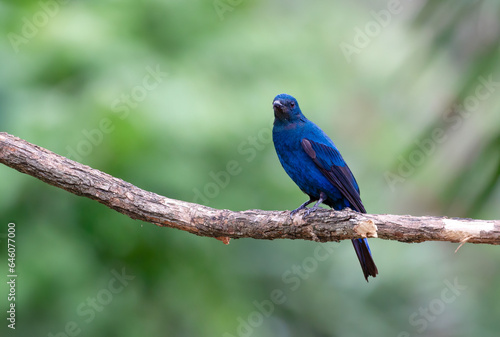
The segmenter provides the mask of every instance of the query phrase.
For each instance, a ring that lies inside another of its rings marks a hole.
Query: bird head
[[[275,119],[284,122],[293,122],[303,118],[303,116],[298,104],[297,100],[293,97],[287,94],[279,94],[274,98],[273,103],[273,107]]]

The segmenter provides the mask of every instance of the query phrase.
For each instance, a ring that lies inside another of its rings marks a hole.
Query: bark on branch
[[[379,214],[363,214],[348,210],[341,211],[319,210],[303,220],[301,211],[291,219],[289,211],[273,211],[251,210],[239,212],[215,209],[201,205],[172,199],[144,190],[122,180],[54,153],[48,150],[6,133],[0,131],[0,162],[23,173],[28,174],[47,183],[75,194],[95,200],[131,218],[146,221],[160,226],[180,229],[197,235],[218,238],[223,237],[265,239],[298,239],[325,242],[364,237],[377,237],[382,239],[406,242],[440,241],[500,244],[500,220],[479,220],[439,217]]]

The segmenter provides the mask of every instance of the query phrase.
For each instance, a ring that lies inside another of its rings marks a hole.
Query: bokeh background
[[[284,92],[296,96],[305,115],[323,128],[335,142],[357,178],[368,212],[499,219],[500,185],[500,52],[500,4],[496,1],[241,1],[237,0],[147,1],[41,1],[0,1],[0,129],[167,197],[206,204],[214,208],[281,210],[297,208],[306,198],[281,169],[270,138],[273,96]],[[465,244],[456,254],[457,243],[408,244],[374,239],[369,240],[380,275],[366,284],[350,242],[320,244],[300,241],[232,240],[228,247],[216,240],[129,219],[96,202],[75,196],[0,164],[0,271],[1,336],[446,336],[497,336],[500,329],[500,250],[494,246]],[[7,291],[7,223],[16,223],[17,267],[17,330],[6,329]],[[241,172],[222,180],[228,164],[236,162]],[[270,304],[277,291],[282,295],[277,304]]]

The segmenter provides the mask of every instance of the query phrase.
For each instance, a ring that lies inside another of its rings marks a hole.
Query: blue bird
[[[347,207],[362,213],[367,213],[360,198],[359,187],[352,173],[332,141],[317,125],[310,121],[303,115],[295,98],[286,94],[280,94],[273,99],[273,108],[275,117],[273,129],[273,140],[276,152],[282,165],[286,172],[302,191],[309,196],[309,200],[304,203],[298,208],[291,212],[291,216],[316,200],[315,206],[306,210],[304,217],[317,209],[322,202],[336,210],[341,210]],[[353,239],[352,242],[363,271],[364,276],[367,281],[369,276],[375,277],[379,272],[372,258],[370,249],[366,239]]]

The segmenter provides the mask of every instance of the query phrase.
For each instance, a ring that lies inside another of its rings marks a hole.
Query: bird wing
[[[334,185],[349,202],[354,210],[359,212],[366,213],[366,211],[361,201],[359,190],[355,179],[352,173],[337,149],[305,138],[301,140],[302,147],[306,153],[313,161],[317,166],[325,177]]]

